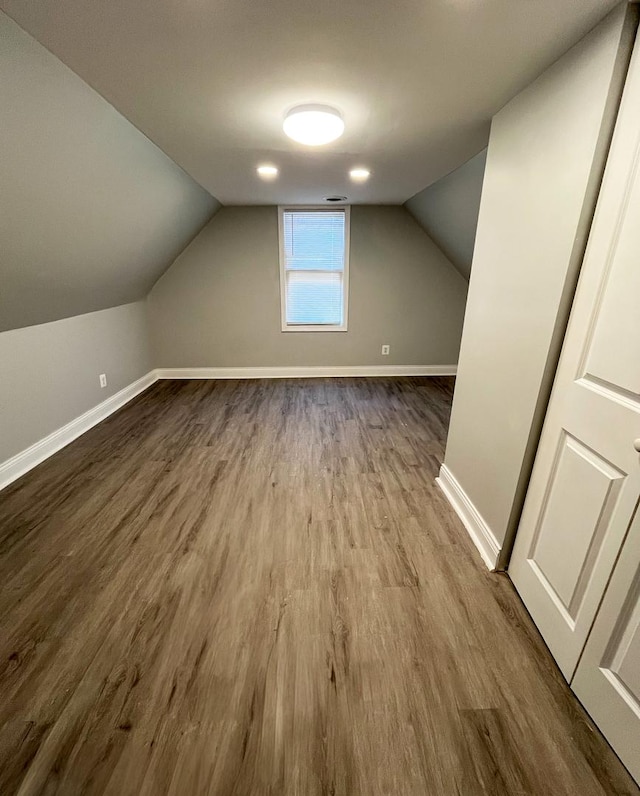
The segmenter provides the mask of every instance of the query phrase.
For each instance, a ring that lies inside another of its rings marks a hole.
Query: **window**
[[[339,208],[279,208],[279,215],[281,300],[283,331],[347,331],[349,223],[349,207]]]

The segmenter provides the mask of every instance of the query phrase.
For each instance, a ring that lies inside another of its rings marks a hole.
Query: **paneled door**
[[[572,683],[572,688],[636,780],[640,783],[640,512],[636,512],[636,516],[598,613]]]
[[[640,252],[640,48],[636,42],[576,295],[510,566],[509,574],[567,680],[571,680],[640,496]]]

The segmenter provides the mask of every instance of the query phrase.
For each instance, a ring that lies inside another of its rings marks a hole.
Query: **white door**
[[[636,780],[640,783],[640,512],[637,513],[592,629],[572,683],[573,690]]]
[[[640,458],[633,441],[640,436],[640,46],[636,43],[567,333],[509,569],[512,580],[566,678],[571,680],[640,495]]]

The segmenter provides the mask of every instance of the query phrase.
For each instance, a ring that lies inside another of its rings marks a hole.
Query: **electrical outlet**
[[[107,379],[106,374],[100,374],[99,378],[100,386],[101,388],[105,388],[107,385]]]
[[[390,345],[385,345],[387,344],[383,345],[382,346],[381,354],[384,355],[389,355],[390,353]]]

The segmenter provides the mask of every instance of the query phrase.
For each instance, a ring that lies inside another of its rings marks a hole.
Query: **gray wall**
[[[456,364],[466,296],[466,282],[403,207],[353,206],[351,212],[350,289],[349,332],[301,333],[280,332],[280,309],[277,213],[276,207],[224,207],[154,286],[149,298],[154,364],[159,367],[188,367],[407,364]],[[391,355],[382,357],[379,350],[384,342],[391,345]]]
[[[147,373],[151,368],[146,319],[146,302],[137,302],[131,304],[21,329],[0,333],[0,463],[13,456],[77,417]],[[104,372],[108,379],[108,388],[100,389],[98,376]]]
[[[0,11],[0,331],[34,324],[125,303],[144,297],[160,275],[213,214],[218,203],[91,88]]]
[[[632,28],[623,5],[497,114],[492,124],[457,380],[445,462],[500,543],[509,544],[518,519],[590,223],[631,46]]]
[[[404,205],[467,280],[470,275],[486,159],[486,149],[455,170],[417,194],[409,200]]]

